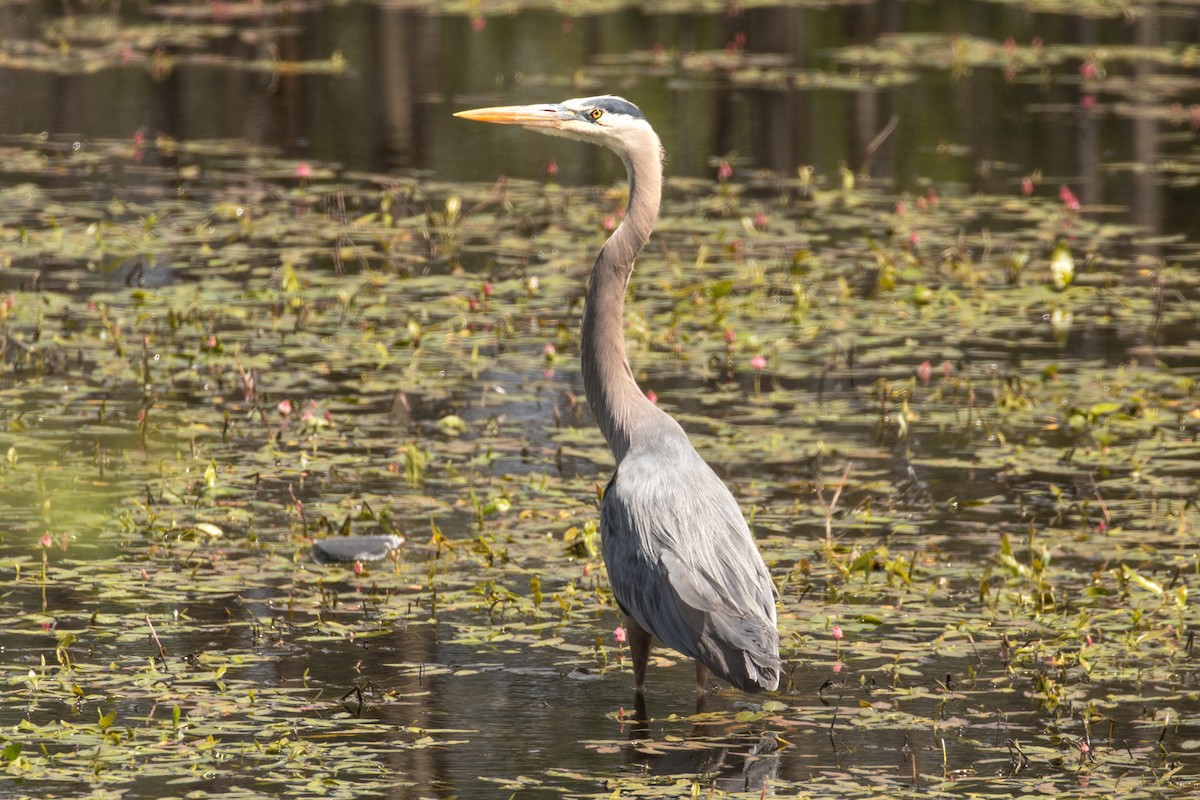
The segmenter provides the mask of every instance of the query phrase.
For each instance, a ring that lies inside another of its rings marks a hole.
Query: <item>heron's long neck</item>
[[[623,317],[625,294],[636,256],[648,240],[659,211],[662,183],[660,148],[656,136],[652,146],[638,152],[650,152],[635,163],[627,161],[630,197],[624,220],[603,247],[596,261],[588,288],[582,328],[582,361],[584,385],[589,405],[619,465],[628,450],[635,425],[658,410],[644,395],[635,381],[629,364],[624,340]]]

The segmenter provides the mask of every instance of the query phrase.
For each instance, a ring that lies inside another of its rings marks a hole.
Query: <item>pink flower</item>
[[[545,164],[545,175],[548,179],[556,176],[558,171],[558,167],[557,163],[553,158]]]
[[[613,231],[617,225],[616,217],[611,214],[603,216],[602,225],[603,229],[607,232]]]
[[[1097,77],[1097,68],[1094,62],[1089,60],[1082,63],[1080,67],[1080,74],[1085,79],[1091,79]]]
[[[364,569],[363,563],[360,561],[356,561],[353,568],[354,573],[356,576],[360,576],[363,573]]]
[[[39,545],[44,548],[48,548],[52,546],[53,542],[51,535],[48,531],[41,536],[39,541]]]
[[[724,331],[724,339],[727,344],[732,344],[735,340],[735,333],[733,329],[728,326]]]
[[[1080,207],[1080,202],[1068,186],[1062,185],[1059,192],[1059,199],[1068,210],[1078,210]]]
[[[731,178],[733,173],[732,167],[727,160],[722,159],[717,168],[717,178],[719,181],[724,182]]]
[[[490,297],[493,291],[491,284],[487,281],[485,281],[482,286],[482,295],[486,298]]]
[[[619,644],[624,644],[627,640],[627,635],[625,629],[619,626],[614,629],[613,634],[615,641]]]
[[[1021,182],[1021,191],[1023,195],[1027,197],[1031,195],[1034,190],[1034,184],[1032,178],[1025,176]]]
[[[840,625],[834,624],[831,629],[831,635],[835,641],[840,641],[843,637],[843,631]]]
[[[752,367],[755,371],[761,371],[765,369],[767,365],[767,362],[765,356],[759,354],[752,357],[750,363]]]
[[[657,394],[652,390],[646,390],[645,395],[650,402],[656,405],[658,400]]]
[[[285,399],[277,403],[277,411],[282,416],[288,416],[292,411],[292,405],[289,400]]]
[[[906,204],[901,200],[896,202],[895,207],[895,214],[900,217],[905,216],[906,212]]]
[[[917,370],[918,377],[924,384],[928,384],[932,374],[932,366],[930,360],[926,360],[920,364]]]
[[[302,180],[310,178],[312,173],[310,165],[306,162],[299,162],[295,168],[295,176]]]

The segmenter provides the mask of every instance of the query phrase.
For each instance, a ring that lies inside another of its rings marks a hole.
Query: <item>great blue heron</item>
[[[606,146],[622,157],[628,172],[629,200],[624,219],[601,249],[590,277],[582,325],[581,358],[585,391],[590,408],[616,460],[616,470],[603,495],[601,510],[601,547],[613,593],[625,616],[638,693],[642,693],[653,635],[672,648],[697,660],[697,689],[704,691],[709,670],[744,691],[776,690],[781,670],[773,585],[738,505],[726,486],[694,449],[680,425],[647,398],[635,381],[627,357],[623,333],[624,298],[636,257],[648,240],[660,209],[663,153],[659,138],[637,106],[617,96],[598,96],[547,104],[485,108],[459,112],[455,116],[486,122],[519,125],[530,130]]]

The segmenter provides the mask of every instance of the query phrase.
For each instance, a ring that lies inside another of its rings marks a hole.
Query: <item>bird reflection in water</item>
[[[651,729],[652,719],[648,716],[644,693],[636,693],[633,717],[626,718],[629,725],[629,742],[623,749],[627,769],[648,776],[695,776],[697,780],[721,791],[732,792],[762,791],[777,775],[780,762],[780,753],[789,743],[775,731],[755,732],[744,730],[714,737],[713,724],[694,723],[690,733],[677,741],[655,740]]]

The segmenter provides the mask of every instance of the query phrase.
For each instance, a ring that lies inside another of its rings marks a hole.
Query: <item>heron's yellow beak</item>
[[[456,112],[453,116],[477,121],[501,124],[511,124],[537,128],[559,128],[574,115],[559,104],[491,107]]]

